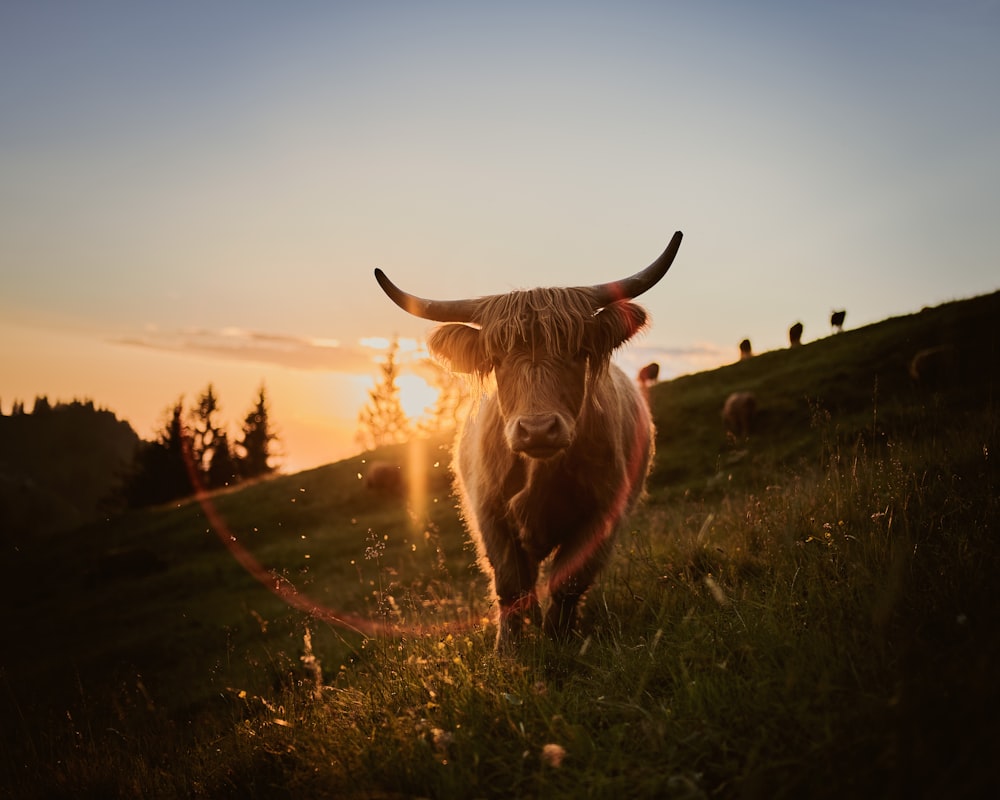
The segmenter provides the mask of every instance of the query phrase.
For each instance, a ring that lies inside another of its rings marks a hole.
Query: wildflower
[[[663,629],[659,628],[655,633],[651,641],[649,648],[649,652],[651,657],[652,657],[663,635]]]
[[[447,758],[449,747],[454,740],[454,735],[450,732],[444,730],[436,727],[431,729],[430,734],[433,745],[438,755],[443,758]]]
[[[704,578],[704,582],[709,591],[718,604],[722,606],[728,605],[729,601],[723,590],[715,580],[711,574],[707,574]]]
[[[313,685],[313,695],[317,698],[321,695],[323,686],[322,669],[319,659],[315,655],[312,647],[311,634],[310,630],[306,628],[303,636],[304,650],[304,654],[299,658],[303,663],[304,668],[310,679]]]
[[[543,764],[555,768],[560,768],[566,755],[566,750],[560,744],[550,743],[543,746],[541,756]]]

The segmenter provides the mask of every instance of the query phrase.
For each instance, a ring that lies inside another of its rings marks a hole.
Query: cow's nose
[[[567,442],[564,428],[557,414],[521,416],[515,425],[512,445],[515,450],[528,453],[550,454],[566,446]]]

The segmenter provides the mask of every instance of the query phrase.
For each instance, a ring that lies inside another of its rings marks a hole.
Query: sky
[[[446,300],[544,285],[582,285],[622,278],[651,263],[678,229],[685,239],[669,274],[640,300],[653,321],[618,357],[628,371],[657,359],[666,378],[732,362],[745,336],[759,352],[786,346],[789,325],[804,323],[804,342],[830,335],[829,312],[847,309],[846,328],[1000,289],[1000,2],[989,0],[546,2],[73,2],[15,1],[0,4],[0,406],[8,414],[13,401],[90,399],[130,421],[141,437],[153,438],[178,397],[190,403],[211,382],[234,431],[265,384],[286,472],[316,466],[356,453],[354,430],[388,340],[399,336],[404,366],[419,358],[431,323],[407,316],[381,293],[371,273],[377,266],[411,293]],[[402,395],[413,415],[433,399],[417,372],[406,368]]]

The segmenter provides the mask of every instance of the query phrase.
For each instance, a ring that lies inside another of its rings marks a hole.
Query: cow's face
[[[504,423],[504,433],[511,450],[533,458],[549,458],[569,446],[573,441],[576,420],[579,416],[587,394],[589,359],[585,353],[569,354],[532,353],[527,347],[516,349],[494,361],[498,403]]]
[[[574,316],[552,312],[551,298],[542,313],[534,311],[538,304],[519,304],[514,315],[485,315],[481,329],[459,324],[441,326],[432,333],[428,344],[433,354],[444,358],[457,371],[474,373],[483,377],[493,372],[497,387],[497,396],[507,444],[512,451],[531,458],[549,458],[565,450],[574,440],[578,421],[586,405],[592,381],[603,379],[612,352],[644,324],[647,315],[640,307],[628,302],[615,302],[594,315],[592,311],[579,312],[587,303],[577,304]],[[571,302],[559,307],[575,308]]]

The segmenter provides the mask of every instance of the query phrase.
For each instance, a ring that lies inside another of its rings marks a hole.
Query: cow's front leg
[[[544,619],[544,632],[553,639],[565,639],[575,624],[579,602],[609,558],[612,551],[613,537],[606,533],[579,536],[560,546],[553,558],[549,582],[551,602]]]
[[[535,589],[529,590],[521,590],[516,593],[498,593],[499,605],[499,615],[496,648],[500,653],[508,653],[516,648],[521,639],[526,623],[538,629],[541,625],[541,614]]]
[[[541,619],[536,590],[538,563],[526,552],[515,533],[507,526],[502,524],[482,531],[482,540],[486,556],[493,574],[494,589],[499,605],[498,633],[496,643],[497,651],[508,652],[519,642],[526,622],[539,627]]]

